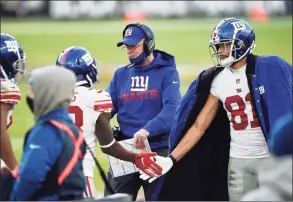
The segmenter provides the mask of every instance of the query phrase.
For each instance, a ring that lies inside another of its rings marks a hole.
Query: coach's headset
[[[125,33],[128,28],[132,26],[140,28],[144,33],[145,34],[145,38],[143,46],[144,51],[147,56],[148,56],[154,51],[155,47],[155,43],[154,39],[151,34],[149,30],[142,24],[138,23],[130,23],[132,24],[128,24],[124,29],[122,35],[123,33],[122,37],[124,37]]]

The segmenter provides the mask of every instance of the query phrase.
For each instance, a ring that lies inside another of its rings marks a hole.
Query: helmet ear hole
[[[79,67],[80,63],[80,58],[77,58],[77,64]]]

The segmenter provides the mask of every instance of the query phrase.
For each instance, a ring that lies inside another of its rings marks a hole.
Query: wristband
[[[101,148],[108,148],[112,146],[115,142],[116,141],[114,137],[113,141],[106,145],[100,145]]]
[[[174,166],[177,162],[176,160],[172,155],[173,154],[168,155],[168,156],[172,161]]]

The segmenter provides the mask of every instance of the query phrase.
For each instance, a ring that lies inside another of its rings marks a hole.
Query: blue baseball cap
[[[141,28],[134,26],[130,26],[125,32],[123,39],[123,40],[118,43],[117,42],[117,47],[119,47],[125,44],[125,45],[134,46],[138,44],[141,40],[146,38],[145,34]],[[154,35],[150,28],[145,25],[143,25],[145,29],[149,30],[151,36],[154,40]]]

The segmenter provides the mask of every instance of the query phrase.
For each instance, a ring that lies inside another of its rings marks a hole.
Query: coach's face
[[[143,47],[144,39],[142,40],[137,44],[134,46],[129,45],[125,45],[125,49],[127,50],[127,54],[129,58],[135,58],[139,56],[143,51]]]

